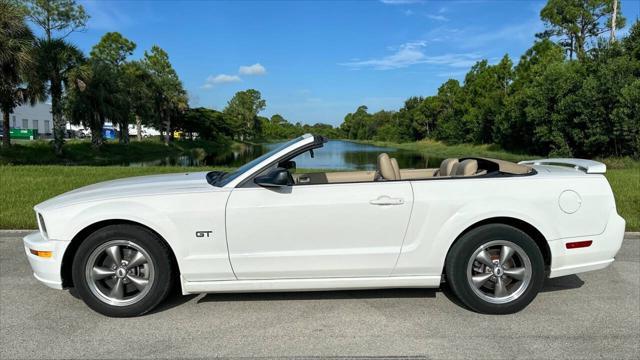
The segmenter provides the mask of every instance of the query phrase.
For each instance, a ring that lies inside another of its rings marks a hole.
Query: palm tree
[[[89,61],[88,63],[78,67],[69,74],[69,85],[67,95],[67,112],[72,123],[81,124],[90,128],[92,133],[92,145],[95,150],[99,149],[103,145],[102,131],[106,118],[116,122],[121,122],[120,117],[129,115],[126,94],[121,85],[118,74],[111,65],[99,61]]]
[[[64,141],[65,123],[63,116],[62,98],[63,90],[68,84],[69,76],[70,72],[84,61],[84,57],[82,53],[78,48],[62,39],[39,39],[36,41],[35,54],[35,59],[37,66],[37,73],[40,81],[47,84],[46,93],[51,97],[54,132],[54,147],[56,154],[60,155],[62,151],[62,146]]]
[[[25,22],[24,11],[14,3],[6,0],[0,0],[0,109],[3,114],[3,146],[10,146],[10,129],[9,114],[13,112],[15,107],[28,102],[32,104],[44,98],[41,84],[33,77],[34,63],[32,58],[34,42],[34,36]]]
[[[152,97],[153,93],[153,79],[151,75],[139,61],[133,61],[123,65],[123,79],[125,90],[127,93],[126,97],[129,101],[129,109],[131,114],[135,120],[138,141],[142,140],[141,130],[143,119],[148,119],[152,117],[153,107]],[[127,126],[127,136],[123,140],[128,143],[128,124]],[[124,126],[121,126],[121,132],[124,132]]]

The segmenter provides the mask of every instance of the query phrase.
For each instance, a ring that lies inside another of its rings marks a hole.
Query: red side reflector
[[[593,241],[591,240],[585,240],[587,241],[570,242],[566,243],[566,248],[569,249],[581,248],[588,247],[592,244]]]

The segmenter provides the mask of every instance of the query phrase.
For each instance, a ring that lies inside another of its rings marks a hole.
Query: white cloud
[[[202,88],[207,89],[213,88],[215,85],[228,83],[241,82],[242,78],[238,75],[220,74],[216,76],[211,75],[207,78]],[[266,75],[266,68],[259,63],[257,63],[252,65],[239,67],[238,74],[247,76],[262,75]]]
[[[347,66],[356,68],[367,67],[371,67],[382,70],[402,68],[422,62],[426,56],[421,49],[426,45],[424,42],[411,42],[401,45],[400,47],[394,54],[377,59],[373,59],[358,61],[354,61],[341,64]]]
[[[423,51],[426,46],[426,41],[418,41],[403,44],[392,54],[381,58],[358,61],[353,61],[340,64],[346,66],[357,69],[364,68],[372,68],[378,70],[385,70],[403,68],[418,64],[428,64],[441,65],[453,67],[467,67],[473,65],[476,61],[480,59],[480,55],[474,53],[446,54],[434,56],[429,56]]]
[[[403,5],[410,4],[421,3],[424,1],[422,0],[380,0],[381,3],[391,5]]]
[[[212,75],[207,78],[205,84],[201,87],[207,89],[208,89],[213,87],[214,85],[219,84],[238,82],[242,81],[240,77],[236,75],[218,74],[220,75],[214,76]]]
[[[259,63],[257,63],[252,65],[246,66],[240,66],[239,70],[239,74],[244,75],[266,75],[266,68]]]
[[[544,25],[536,16],[530,19],[517,23],[506,24],[500,27],[494,28],[480,27],[476,25],[464,26],[459,28],[447,27],[443,21],[442,26],[436,26],[424,34],[419,37],[428,41],[429,43],[447,41],[451,47],[458,47],[466,50],[473,49],[486,49],[488,45],[497,44],[503,49],[505,42],[514,43],[520,43],[524,45],[531,44],[535,39],[535,34],[540,31],[544,30]]]
[[[222,83],[238,82],[241,81],[240,77],[236,75],[218,74],[220,75],[214,76],[216,77],[210,76],[207,80],[207,82],[210,82],[215,84]]]
[[[451,71],[443,72],[436,74],[436,76],[441,77],[454,78],[452,79],[460,78],[464,78],[468,71],[466,70],[459,70],[455,71]]]
[[[429,14],[425,15],[430,19],[438,21],[448,21],[450,20],[446,17],[442,15],[438,15]]]

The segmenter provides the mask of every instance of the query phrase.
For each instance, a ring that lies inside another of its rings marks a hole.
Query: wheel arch
[[[180,273],[179,265],[174,251],[170,244],[158,232],[146,225],[135,221],[123,219],[110,219],[108,220],[103,220],[90,224],[82,229],[73,237],[64,253],[61,265],[61,276],[63,288],[73,287],[72,268],[73,260],[81,243],[91,234],[107,226],[114,225],[135,225],[146,229],[156,235],[158,239],[164,243],[168,247],[171,257],[171,261],[178,273],[172,275],[178,276]]]
[[[469,226],[458,235],[450,245],[445,260],[445,264],[449,257],[449,253],[454,244],[460,240],[464,235],[478,227],[489,224],[501,224],[511,226],[522,231],[532,238],[535,241],[543,256],[546,271],[550,270],[552,258],[551,250],[548,242],[543,233],[534,226],[524,220],[512,217],[502,216],[498,217],[492,217],[477,222]],[[443,268],[443,274],[444,272],[444,266]]]

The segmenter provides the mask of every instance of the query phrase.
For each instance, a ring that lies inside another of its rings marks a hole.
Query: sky
[[[533,43],[535,34],[545,29],[538,15],[545,2],[520,0],[470,1],[373,0],[369,1],[135,1],[79,0],[91,17],[84,32],[72,34],[68,39],[87,53],[105,32],[118,31],[138,45],[131,59],[138,59],[154,44],[166,50],[189,95],[191,107],[202,106],[222,110],[235,92],[252,88],[260,91],[268,106],[260,115],[269,116],[278,113],[291,122],[340,124],[346,114],[365,104],[371,111],[399,109],[408,97],[434,95],[441,84],[450,78],[461,80],[475,62],[484,58],[495,64],[507,53],[515,62]],[[631,22],[640,16],[640,0],[622,0],[622,12]]]

